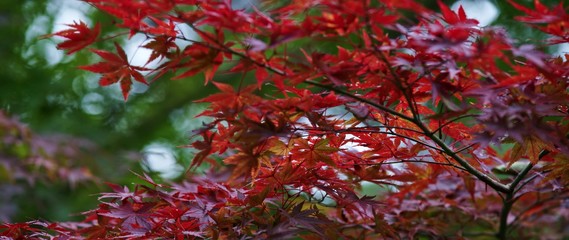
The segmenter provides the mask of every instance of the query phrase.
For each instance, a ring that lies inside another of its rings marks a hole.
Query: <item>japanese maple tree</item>
[[[49,35],[65,38],[57,47],[71,53],[87,48],[100,58],[100,62],[78,68],[100,74],[100,86],[119,84],[126,102],[134,82],[148,84],[165,79],[203,79],[204,84],[213,84],[220,92],[198,101],[210,104],[200,115],[212,119],[195,132],[188,147],[198,150],[183,182],[170,184],[158,183],[145,174],[139,176],[149,184],[129,188],[109,183],[112,192],[100,194],[100,206],[86,213],[83,222],[57,223],[38,221],[1,224],[1,235],[16,238],[30,237],[68,239],[84,238],[239,239],[335,239],[489,238],[559,238],[568,236],[569,204],[569,93],[569,65],[565,57],[552,57],[541,50],[548,44],[569,43],[569,15],[564,5],[546,6],[538,0],[530,7],[514,1],[508,2],[524,15],[516,19],[547,34],[549,38],[541,45],[520,44],[501,27],[479,27],[477,21],[468,17],[461,6],[455,12],[438,0],[439,14],[413,0],[350,1],[326,0],[258,1],[243,9],[233,7],[231,1],[199,0],[83,0],[113,18],[113,23],[99,23],[90,28],[83,21],[69,24],[70,29]],[[153,51],[144,66],[133,66],[121,46],[137,33],[148,39],[141,47]],[[113,42],[115,47],[106,50],[89,48],[94,42]],[[104,31],[111,24],[122,29],[120,33]],[[195,35],[189,36],[180,26],[189,27]],[[204,174],[193,170],[199,166],[208,168]],[[375,185],[376,192],[363,189]]]

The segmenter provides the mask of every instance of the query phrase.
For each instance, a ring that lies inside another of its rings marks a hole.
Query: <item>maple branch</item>
[[[538,174],[536,174],[530,177],[522,183],[521,184],[517,190],[514,191],[517,192],[523,188],[524,186],[528,184],[535,179],[541,175]]]
[[[399,160],[397,161],[390,162],[372,163],[368,163],[350,164],[354,166],[357,165],[371,166],[389,164],[409,163],[421,163],[437,165],[448,166],[459,169],[460,170],[468,172],[466,169],[460,166],[452,164],[453,163],[447,163],[435,162],[423,160]],[[344,164],[347,165],[349,164]]]
[[[512,182],[513,183],[508,184],[508,187],[512,193],[515,192],[515,189],[517,186],[521,181],[529,172],[532,168],[533,168],[534,164],[530,162],[524,168],[516,177]]]
[[[403,81],[395,71],[394,68],[385,55],[374,43],[374,47],[376,51],[373,52],[381,58],[381,59],[386,65],[390,74],[391,74],[394,79],[394,84],[400,89],[403,94],[404,97],[408,104],[410,110],[412,114],[414,120],[420,120],[419,116],[421,116],[417,113],[418,109],[417,106],[416,101],[413,101],[411,96],[409,96],[409,92],[407,91],[410,89],[405,87],[401,84]],[[412,95],[412,90],[411,93]]]
[[[467,115],[462,115],[454,118],[446,122],[441,125],[436,129],[432,132],[434,133],[438,133],[436,132],[443,130],[441,129],[448,125],[454,122],[463,118],[471,117],[475,117],[479,115],[477,114],[465,114]]]
[[[499,239],[506,239],[509,223],[508,225],[507,219],[513,205],[517,200],[515,197],[515,193],[517,192],[516,187],[525,177],[531,170],[533,168],[534,164],[530,162],[524,168],[516,177],[511,183],[507,185],[508,191],[506,194],[505,199],[503,199],[503,205],[502,210],[500,214],[500,222],[499,229],[496,235]],[[550,152],[547,150],[542,150],[537,158],[540,160]],[[520,187],[521,189],[527,182]]]
[[[508,192],[503,200],[503,206],[500,214],[499,227],[498,231],[495,236],[499,239],[507,239],[508,222],[507,222],[509,214],[513,205],[515,201],[513,198],[513,194],[512,192]]]
[[[229,47],[224,46],[223,44],[217,41],[217,39],[212,38],[203,31],[199,29],[192,24],[188,23],[191,29],[197,32],[202,33],[202,35],[211,41],[215,42],[218,45],[223,47],[211,46],[213,45],[209,44],[193,40],[183,37],[177,37],[175,38],[187,41],[192,43],[201,45],[212,49],[229,53],[240,57],[248,60],[254,64],[258,66],[266,69],[276,74],[287,77],[286,73],[280,70],[274,68],[268,65],[254,60],[247,55],[234,50]]]
[[[303,81],[310,85],[320,87],[351,98],[360,102],[369,104],[369,105],[386,112],[411,122],[415,119],[404,114],[382,105],[373,102],[343,90],[339,89],[317,82],[309,80]],[[222,51],[227,52],[240,57],[246,59],[250,61],[257,66],[262,67],[276,74],[287,77],[287,74],[281,70],[275,69],[268,65],[254,60],[245,54],[236,51],[228,47],[221,48],[207,44],[182,37],[176,37],[190,42],[200,44],[207,47]],[[216,40],[210,37],[206,34],[202,34],[210,40],[216,42],[219,46],[224,46]],[[188,25],[196,32],[203,32],[191,24]]]
[[[420,129],[424,131],[424,134],[442,148],[444,152],[455,160],[469,172],[480,180],[484,182],[497,191],[505,193],[509,191],[508,187],[475,168],[459,155],[458,156],[458,152],[453,151],[445,142],[435,135],[435,133],[430,131],[427,126],[424,125],[419,117],[419,114],[411,107],[410,109],[413,115],[413,117],[410,121],[417,125]],[[384,55],[380,52],[381,57],[383,62],[387,65],[393,77],[398,81],[400,81],[399,77],[394,71],[391,67],[391,65]],[[409,97],[406,93],[405,89],[401,89],[403,92],[403,94],[410,105],[412,103]]]
[[[456,151],[454,152],[459,153],[466,150],[471,147],[475,145],[476,144],[470,144],[466,146],[465,146],[460,149],[459,149]]]
[[[384,111],[411,122],[413,118],[389,108],[358,96],[343,90],[339,89],[323,84],[309,80],[303,81],[310,85],[320,87],[351,98],[360,102],[368,104],[380,110]],[[248,60],[254,64],[258,66],[266,69],[276,74],[287,77],[286,73],[280,70],[274,68],[268,65],[254,60],[245,54],[236,51],[228,47],[221,48],[207,44],[182,37],[176,37],[188,41],[217,50],[224,51]],[[221,43],[217,42],[217,40],[210,37],[206,34],[201,34],[203,35],[212,41],[216,42],[218,45],[223,46]],[[196,32],[203,32],[191,24],[188,25]]]
[[[414,121],[414,119],[404,114],[382,105],[375,103],[372,101],[363,98],[343,90],[339,89],[317,82],[310,80],[303,81],[310,85],[317,86],[334,92],[351,98],[374,107],[378,109],[386,112],[403,119],[412,122]]]
[[[381,127],[375,127],[378,129],[370,129],[374,127],[357,127],[342,129],[333,129],[335,130],[325,129],[326,130],[315,128],[295,128],[295,130],[317,131],[332,131],[340,133],[349,132],[354,132],[373,133],[383,133],[390,134],[395,133],[390,131],[391,132],[382,131],[381,128],[389,129],[393,128],[394,129],[399,129],[407,131],[411,131],[417,133],[422,134],[424,133],[416,130],[403,127],[391,126],[383,126]]]
[[[424,142],[405,135],[400,134],[393,132],[389,132],[377,130],[368,130],[368,131],[361,129],[360,130],[356,129],[355,130],[349,129],[326,130],[325,130],[313,128],[294,128],[294,130],[304,131],[308,131],[335,132],[333,133],[356,132],[373,133],[390,134],[399,137],[407,139],[417,143],[433,149],[439,151],[443,151],[442,149],[438,148],[435,146],[430,145]]]
[[[423,134],[423,132],[412,129],[409,128],[396,126],[382,125],[380,128],[382,127],[388,129],[398,129],[406,131],[414,132],[419,134]],[[353,128],[350,129],[360,130],[359,129],[365,130],[365,128],[360,128],[357,127]],[[374,130],[369,130],[372,131]]]
[[[455,160],[471,174],[491,187],[497,191],[506,193],[509,192],[509,188],[507,186],[492,178],[486,174],[480,171],[471,165],[456,152],[453,151],[444,141],[439,138],[424,125],[414,107],[412,107],[413,103],[411,100],[406,88],[405,88],[399,84],[397,84],[402,82],[400,77],[395,71],[386,56],[380,50],[374,42],[374,51],[379,57],[386,65],[390,74],[391,74],[394,79],[396,84],[400,89],[403,93],[403,95],[410,106],[413,117],[408,120],[415,124],[421,129],[423,130],[425,135],[431,139],[438,145],[442,148],[444,152]],[[367,24],[369,29],[369,21]]]
[[[445,153],[451,157],[456,161],[470,173],[497,191],[501,192],[506,193],[510,192],[509,187],[492,178],[486,174],[480,171],[467,162],[467,160],[462,158],[459,154],[451,149],[447,144],[428,129],[425,125],[418,121],[416,121],[417,126],[423,130],[425,135],[435,142],[438,146],[442,148],[444,153]]]
[[[509,184],[510,191],[514,192],[516,191],[516,187],[520,182],[529,172],[532,168],[533,168],[534,164],[530,162],[516,177],[511,184]],[[551,152],[548,150],[542,150],[539,155],[538,158],[538,160],[540,160],[548,154]],[[522,184],[522,186],[520,188],[524,186]]]
[[[451,157],[467,170],[470,173],[497,191],[505,193],[509,191],[508,187],[484,173],[475,168],[459,155],[458,152],[453,151],[445,142],[435,135],[435,133],[430,131],[422,122],[420,118],[418,113],[411,107],[410,109],[413,115],[413,119],[411,121],[424,131],[424,134],[442,148],[445,153]],[[382,56],[382,60],[388,67],[392,75],[396,80],[400,80],[398,75],[394,71],[391,67],[391,65],[384,55],[380,51],[380,56]],[[405,97],[409,104],[412,103],[409,97],[406,93],[405,89],[402,89]]]
[[[119,32],[112,35],[104,36],[106,37],[102,38],[96,42],[104,42],[111,39],[118,37],[122,35],[126,35],[129,34],[129,31],[122,31],[124,32]]]

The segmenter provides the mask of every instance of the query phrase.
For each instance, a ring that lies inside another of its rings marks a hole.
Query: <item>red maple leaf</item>
[[[563,6],[563,2],[560,2],[554,9],[550,9],[545,6],[538,0],[534,0],[534,4],[535,10],[526,7],[515,2],[511,0],[507,1],[515,8],[525,13],[527,16],[516,17],[516,19],[527,23],[535,23],[533,24],[542,23],[552,23],[563,20],[567,15],[566,11],[565,11]]]
[[[120,84],[123,96],[126,102],[132,83],[132,78],[137,81],[144,84],[148,84],[143,76],[139,71],[151,70],[146,68],[130,65],[126,54],[120,45],[115,43],[116,50],[118,54],[115,54],[107,51],[94,49],[90,50],[101,57],[106,61],[90,65],[78,67],[81,69],[103,74],[98,82],[102,86],[107,86],[119,82]]]
[[[75,22],[72,24],[65,24],[72,28],[64,30],[55,33],[46,35],[41,38],[44,38],[56,36],[62,37],[68,39],[56,45],[58,50],[67,50],[67,55],[69,55],[84,48],[88,46],[94,42],[98,36],[100,32],[100,24],[97,23],[93,29],[90,29],[84,22],[80,21],[79,23]]]

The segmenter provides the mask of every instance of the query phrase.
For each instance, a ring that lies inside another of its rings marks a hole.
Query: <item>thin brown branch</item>
[[[422,160],[396,160],[398,161],[393,161],[377,163],[368,163],[352,164],[349,165],[365,165],[370,166],[385,165],[403,163],[422,163],[435,165],[448,166],[467,172],[467,170],[460,166],[452,164],[453,163],[445,163],[437,162]]]
[[[479,115],[477,114],[466,114],[454,118],[442,124],[436,129],[432,132],[435,133],[436,133],[440,131],[446,126],[454,122],[464,118],[471,117],[475,117]]]
[[[438,148],[435,146],[430,145],[422,141],[415,139],[411,137],[400,134],[393,132],[389,132],[376,130],[376,131],[354,130],[348,129],[328,130],[312,128],[295,128],[292,130],[305,131],[318,131],[323,132],[324,135],[326,132],[341,133],[357,132],[372,133],[389,134],[398,137],[410,140],[414,142],[425,146],[432,149],[439,151],[443,151],[442,149]]]
[[[423,134],[423,132],[408,128],[403,127],[391,126],[368,126],[364,127],[352,127],[344,129],[338,129],[334,131],[344,132],[348,132],[352,131],[357,132],[367,132],[374,133],[372,132],[382,131],[381,128],[388,129],[396,129],[414,132],[419,134]],[[310,130],[319,130],[315,128],[310,128],[312,129],[307,129]]]
[[[341,95],[349,97],[360,102],[368,104],[373,107],[403,119],[409,121],[413,121],[413,118],[382,105],[361,97],[348,92],[344,90],[339,89],[317,82],[309,80],[304,81],[304,82],[310,85],[317,86],[334,92]]]
[[[454,151],[443,141],[431,132],[430,132],[428,128],[420,122],[415,122],[419,127],[425,131],[425,134],[435,142],[439,147],[443,149],[443,152],[451,157],[456,161],[470,173],[497,191],[506,193],[509,192],[509,188],[505,185],[496,180],[484,173],[480,171],[467,162],[467,160],[462,158],[459,154]]]

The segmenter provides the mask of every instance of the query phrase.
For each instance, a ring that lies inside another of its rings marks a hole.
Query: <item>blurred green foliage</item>
[[[192,126],[199,126],[199,120],[191,120],[191,115],[197,114],[200,106],[194,106],[193,101],[205,96],[214,90],[211,86],[204,87],[198,79],[179,81],[155,81],[149,89],[144,86],[136,86],[138,92],[145,93],[133,96],[125,103],[116,89],[97,87],[97,76],[80,70],[76,67],[98,61],[87,50],[68,57],[54,48],[58,39],[42,39],[42,35],[53,32],[55,27],[65,24],[57,21],[61,10],[71,0],[30,0],[26,1],[0,1],[0,60],[0,109],[24,122],[36,133],[43,135],[64,134],[92,141],[98,146],[97,152],[91,152],[89,166],[101,181],[96,183],[84,183],[74,188],[64,182],[38,182],[31,185],[25,182],[8,182],[3,178],[0,185],[13,185],[24,189],[22,193],[11,197],[11,201],[19,206],[11,221],[17,222],[40,218],[54,220],[78,220],[80,212],[89,210],[96,205],[96,194],[107,189],[102,182],[111,182],[128,185],[141,181],[130,171],[140,173],[144,170],[145,146],[155,142],[170,146],[181,165],[188,165],[191,158],[191,150],[175,147],[186,144]],[[80,9],[91,22],[100,21],[108,33],[114,31],[112,19],[88,8],[87,12]],[[109,49],[113,41],[97,42],[94,47]],[[24,157],[27,153],[22,149],[11,149]]]

